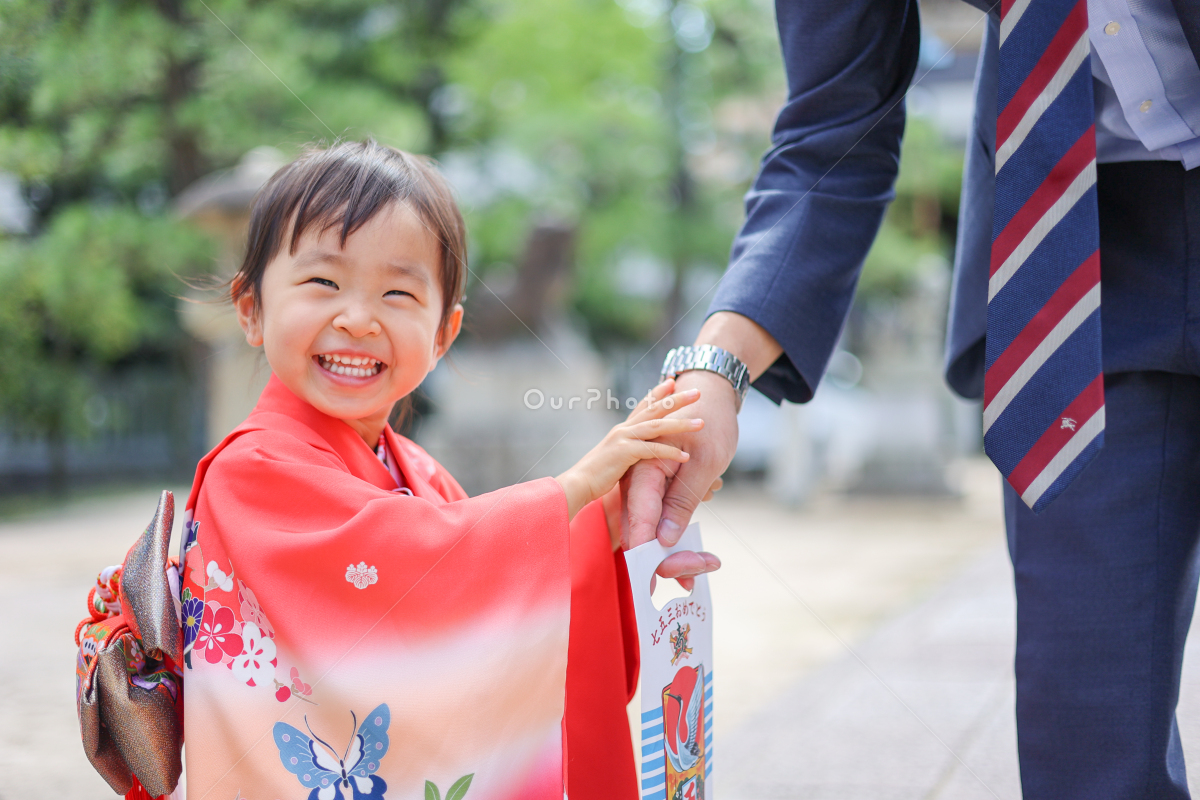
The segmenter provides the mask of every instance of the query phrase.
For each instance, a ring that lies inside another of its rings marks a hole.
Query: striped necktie
[[[996,193],[988,295],[984,411],[984,449],[1028,507],[1039,513],[1071,483],[1103,446],[1105,418],[1101,355],[1099,238],[1096,190],[1095,130],[1086,0],[1002,0],[996,146]]]

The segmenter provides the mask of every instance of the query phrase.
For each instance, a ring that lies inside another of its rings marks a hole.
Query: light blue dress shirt
[[[1097,161],[1104,162],[1155,160],[1181,161],[1186,170],[1200,165],[1200,68],[1187,42],[1171,0],[1088,0],[1089,37],[1093,53],[1092,65],[1096,116]]]

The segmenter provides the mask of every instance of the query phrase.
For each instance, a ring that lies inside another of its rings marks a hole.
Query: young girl
[[[530,798],[637,798],[635,773],[625,709],[637,671],[632,619],[619,597],[626,580],[602,502],[629,467],[645,457],[685,461],[688,455],[653,438],[701,428],[701,421],[663,417],[698,397],[663,384],[575,466],[555,478],[530,481],[471,499],[424,450],[390,430],[388,417],[438,363],[461,329],[465,255],[464,226],[446,184],[427,162],[368,141],[311,152],[275,174],[253,203],[247,254],[230,291],[249,344],[263,348],[273,374],[253,413],[200,463],[186,509],[182,560],[187,790],[193,800]]]

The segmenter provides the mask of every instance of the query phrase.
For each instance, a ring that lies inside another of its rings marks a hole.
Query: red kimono
[[[472,498],[420,447],[388,430],[384,438],[405,489],[350,427],[302,402],[273,376],[252,415],[200,463],[185,514],[182,609],[185,649],[185,724],[187,785],[189,798],[355,800],[432,796],[449,799],[561,798],[565,782],[571,800],[637,798],[635,770],[626,712],[636,676],[636,640],[623,560],[613,557],[600,503],[584,508],[568,529],[563,491],[552,478],[533,481]]]

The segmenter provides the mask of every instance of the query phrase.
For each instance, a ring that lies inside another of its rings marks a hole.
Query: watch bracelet
[[[676,376],[682,372],[692,370],[701,370],[714,372],[729,380],[735,390],[740,405],[749,387],[748,369],[744,363],[730,352],[713,345],[698,345],[672,348],[665,359],[660,375],[663,379]]]

